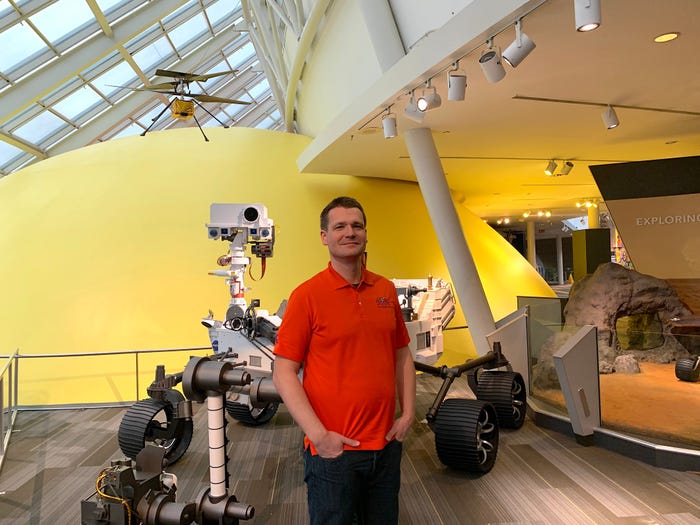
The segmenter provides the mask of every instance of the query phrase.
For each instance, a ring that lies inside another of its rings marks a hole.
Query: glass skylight
[[[53,105],[54,109],[70,120],[76,120],[78,116],[85,112],[90,108],[104,102],[104,100],[94,91],[88,87],[83,88],[75,92],[57,103]]]
[[[23,139],[31,142],[40,143],[41,141],[57,131],[66,124],[63,120],[48,111],[44,111],[24,125],[15,130],[14,134]]]
[[[105,96],[110,96],[120,89],[120,86],[126,86],[132,83],[137,78],[136,74],[129,64],[125,62],[123,62],[96,78],[91,82],[94,87]]]
[[[169,37],[176,49],[183,49],[187,43],[206,32],[208,28],[203,14],[199,14],[188,20],[188,21],[169,31]]]
[[[0,16],[4,30],[0,32],[0,98],[12,92],[13,106],[0,104],[0,178],[44,156],[101,141],[142,133],[162,111],[163,113],[150,130],[196,125],[194,120],[184,122],[171,118],[170,110],[163,112],[172,95],[144,91],[146,78],[153,83],[156,68],[205,74],[240,69],[238,74],[226,75],[191,84],[191,92],[250,101],[250,105],[228,104],[207,102],[195,107],[197,119],[204,126],[232,125],[238,124],[280,128],[280,115],[275,105],[269,103],[269,85],[256,58],[248,33],[231,30],[243,20],[240,0],[183,0],[173,12],[172,4],[139,0],[96,0],[113,32],[106,37],[86,0],[26,0],[13,2],[0,0]],[[129,41],[118,41],[116,27],[129,36]],[[31,85],[42,89],[26,89],[28,78]],[[268,102],[258,107],[259,97]],[[70,136],[70,147],[62,146]],[[210,45],[215,36],[218,47]]]
[[[235,9],[236,9],[240,6],[240,2],[231,2],[224,0],[220,0],[206,8],[206,13],[212,25],[216,25]]]
[[[17,24],[0,33],[0,49],[2,49],[2,53],[0,53],[0,71],[7,73],[13,69],[25,58],[47,48],[46,44],[42,40],[28,25]]]
[[[36,14],[28,18],[46,38],[53,44],[61,40],[72,32],[84,25],[95,21],[94,15],[84,0],[61,0],[47,6]]]

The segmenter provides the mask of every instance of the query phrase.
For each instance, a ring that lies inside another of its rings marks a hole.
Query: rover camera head
[[[260,204],[241,204],[215,203],[210,206],[210,222],[207,226],[209,239],[226,239],[237,233],[244,233],[247,241],[264,241],[272,239],[273,221],[267,217],[267,208]]]

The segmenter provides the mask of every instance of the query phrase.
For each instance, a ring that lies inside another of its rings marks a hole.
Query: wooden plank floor
[[[700,524],[700,474],[659,469],[600,448],[579,446],[573,439],[535,426],[529,419],[519,431],[502,430],[497,462],[491,473],[481,476],[446,469],[435,456],[433,433],[421,421],[438,388],[438,379],[419,375],[417,417],[403,451],[400,523],[408,525],[507,524]],[[117,431],[124,408],[30,411],[20,412],[0,477],[0,525],[72,525],[80,523],[80,501],[93,494],[97,473],[113,459],[122,455],[117,446]],[[263,427],[249,428],[234,422],[227,425],[232,489],[238,500],[255,506],[256,515],[249,523],[290,525],[308,522],[300,452],[302,436],[283,405],[272,421]],[[205,409],[196,404],[194,439],[183,459],[168,470],[178,475],[178,501],[191,501],[208,483]],[[467,390],[455,385],[449,395],[468,395]]]

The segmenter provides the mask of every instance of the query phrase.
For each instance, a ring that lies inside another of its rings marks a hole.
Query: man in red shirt
[[[412,424],[415,408],[415,373],[406,330],[394,285],[388,280],[367,270],[363,264],[367,237],[365,212],[359,202],[349,197],[338,197],[329,203],[321,213],[321,242],[328,247],[330,261],[327,268],[296,288],[290,296],[275,346],[274,382],[291,415],[304,431],[304,464],[310,517],[312,525],[398,524],[398,502],[402,442]],[[397,394],[402,413],[394,419]],[[299,382],[298,373],[303,363],[303,382]]]

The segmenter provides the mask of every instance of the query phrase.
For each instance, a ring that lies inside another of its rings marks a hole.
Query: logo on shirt
[[[393,308],[393,302],[389,299],[385,297],[378,297],[376,300],[377,307],[382,308]]]

